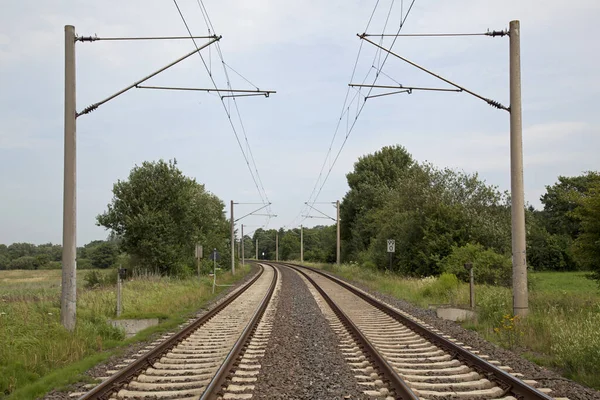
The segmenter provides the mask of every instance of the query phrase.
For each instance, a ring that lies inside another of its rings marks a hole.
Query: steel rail
[[[279,272],[275,266],[264,263],[274,268],[274,276],[268,291],[263,298],[260,305],[256,311],[248,324],[221,365],[202,395],[198,400],[207,400],[217,397],[228,377],[232,368],[238,359],[242,351],[245,347],[252,334],[256,329],[269,304],[276,287]]]
[[[519,399],[528,400],[552,400],[553,398],[543,393],[508,373],[449,340],[431,331],[427,328],[403,315],[386,304],[368,295],[340,279],[329,274],[310,267],[294,264],[286,263],[285,265],[304,268],[327,278],[353,293],[365,301],[396,320],[427,340],[451,354],[461,362],[485,375],[487,379],[495,382],[501,387]]]
[[[384,380],[388,382],[394,392],[396,397],[405,400],[418,400],[419,398],[407,385],[404,381],[393,368],[375,348],[359,329],[352,321],[337,305],[329,296],[312,278],[292,264],[284,264],[285,265],[303,275],[315,288],[321,295],[345,327],[357,341],[360,349],[364,351],[371,360],[370,360],[384,376]]]
[[[79,398],[79,400],[108,400],[111,394],[119,390],[146,369],[151,366],[165,354],[184,340],[230,304],[255,283],[264,272],[264,267],[260,266],[260,270],[258,274],[239,290],[195,321],[167,340],[143,355],[115,374]]]

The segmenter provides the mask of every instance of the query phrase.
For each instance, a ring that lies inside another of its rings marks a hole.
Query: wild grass
[[[533,361],[556,370],[565,376],[593,388],[600,389],[600,312],[600,293],[597,283],[588,279],[586,272],[535,272],[529,274],[532,283],[529,294],[530,314],[526,319],[515,318],[512,314],[512,294],[509,288],[484,285],[476,285],[477,320],[464,321],[463,326],[477,331],[487,339],[519,353]],[[334,265],[304,263],[330,271],[337,275],[365,285],[370,288],[423,307],[433,304],[449,304],[465,306],[469,303],[469,284],[457,282],[445,276],[420,279],[408,278],[363,268],[355,264]]]
[[[66,331],[60,323],[60,291],[61,271],[0,271],[0,399],[32,399],[58,386],[67,384],[81,378],[79,374],[127,344],[147,338],[150,334],[175,327],[212,298],[212,278],[207,276],[182,279],[163,277],[152,275],[134,278],[123,283],[123,313],[120,318],[160,318],[161,325],[139,333],[135,338],[125,340],[123,332],[111,326],[107,321],[115,317],[116,301],[115,287],[84,289],[83,274],[79,274],[77,294],[77,324],[74,333]],[[238,271],[235,277],[228,273],[218,276],[221,284],[233,283],[251,270],[247,267]],[[225,288],[219,287],[217,294]]]

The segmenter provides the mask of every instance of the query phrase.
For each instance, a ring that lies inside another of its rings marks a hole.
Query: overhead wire
[[[240,123],[246,144],[246,147],[252,161],[257,177],[259,183],[264,195],[265,200],[262,201],[266,204],[270,203],[269,199],[261,179],[250,145],[237,103],[235,97],[231,98],[228,98],[229,112],[231,109],[231,101],[233,101]],[[231,81],[227,71],[227,67],[229,68],[243,79],[253,86],[258,89],[258,87],[232,68],[232,67],[225,63],[222,51],[219,42],[216,42],[216,48],[222,64],[225,77],[226,77],[228,88],[231,89]],[[215,30],[203,0],[196,0],[197,3],[205,22],[214,32]],[[267,209],[267,215],[265,226],[268,226],[272,212],[270,205]]]
[[[335,165],[357,121],[359,116],[364,108],[366,102],[363,102],[357,112],[352,123],[347,130],[345,137],[339,149],[322,182],[321,183],[322,171],[320,173],[314,188],[309,197],[308,203],[315,204]],[[390,48],[394,48],[393,47],[403,26],[413,7],[416,0],[412,0],[410,5],[405,15],[401,16],[401,22],[396,35],[393,40]],[[386,53],[383,61],[376,70],[382,70],[390,54]],[[342,111],[342,115],[338,121],[338,125],[334,134],[334,140],[340,123],[344,113]],[[373,82],[374,85],[379,77],[379,73],[377,73]],[[319,184],[321,182],[319,189],[314,197],[313,196],[316,188]],[[366,29],[367,29],[371,22],[375,9],[372,14]],[[363,84],[372,70],[371,68],[363,81]],[[370,88],[367,95],[368,96],[372,93],[373,88]],[[356,65],[354,66],[352,80],[356,69]],[[329,150],[326,158],[326,162],[330,154]],[[362,47],[362,45],[359,49],[359,57]],[[356,97],[360,92],[361,91],[356,91]],[[299,214],[301,214],[306,207],[304,207]],[[375,58],[376,60],[378,55],[376,52]],[[346,100],[348,97],[348,93],[347,91]],[[343,107],[346,108],[346,102]],[[391,6],[389,12],[391,14]],[[386,19],[389,19],[389,14]],[[305,218],[301,222],[307,219]],[[373,63],[374,66],[375,59]]]
[[[249,143],[244,125],[235,98],[228,98],[226,105],[224,100],[219,91],[212,73],[212,68],[208,67],[204,58],[200,52],[198,52],[204,66],[208,73],[212,83],[220,97],[221,102],[226,113],[230,124],[255,186],[263,204],[268,204],[269,200],[256,165]],[[233,122],[231,112],[231,103],[232,99],[234,104],[246,145],[247,151],[250,155],[250,159],[244,150],[234,123]],[[202,1],[197,0],[197,2],[207,27],[215,33],[215,30]],[[224,72],[227,82],[228,89],[231,90],[231,84],[225,64],[219,42],[216,42],[217,52],[223,66]],[[177,1],[173,0],[176,7],[190,37],[193,36],[190,28]],[[192,38],[195,47],[198,48],[196,41]],[[251,159],[254,168],[254,173],[250,164]],[[269,208],[269,214],[271,214],[270,207]]]
[[[329,146],[328,151],[322,165],[316,182],[309,197],[309,203],[317,188],[324,171],[325,167],[330,160],[330,156],[338,133],[340,125],[346,112],[349,111],[347,108],[351,88],[348,87],[341,110],[341,114],[337,122],[335,130]],[[352,82],[356,73],[362,50],[364,44],[361,40],[350,78]],[[363,32],[367,31],[372,21],[378,6],[381,0],[377,0],[370,15],[369,19]],[[296,226],[295,221],[305,212],[308,207],[304,206],[290,223],[284,226]],[[362,83],[366,82],[370,71],[363,80]],[[349,101],[351,105],[354,101],[356,95]],[[305,217],[300,223],[306,219]],[[329,168],[332,167],[330,163]]]

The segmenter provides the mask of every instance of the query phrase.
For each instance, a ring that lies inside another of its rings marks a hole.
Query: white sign
[[[392,239],[388,239],[387,242],[387,252],[390,253],[395,253],[395,240]]]
[[[198,244],[197,243],[195,250],[195,255],[197,259],[203,258],[203,246]]]

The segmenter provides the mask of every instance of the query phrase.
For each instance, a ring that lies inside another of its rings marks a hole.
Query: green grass
[[[0,271],[0,399],[32,399],[54,389],[83,379],[81,374],[94,365],[119,352],[125,345],[148,339],[152,334],[174,328],[214,297],[212,293],[212,278],[207,276],[184,279],[153,276],[138,277],[123,283],[123,313],[121,318],[160,318],[161,324],[138,333],[134,338],[125,339],[123,332],[109,325],[108,319],[114,318],[116,297],[114,288],[85,289],[83,285],[85,272],[79,274],[78,279],[77,327],[73,333],[66,331],[60,323],[60,271]],[[220,278],[220,283],[227,284],[239,280],[251,270],[247,266],[233,277],[226,272]],[[217,293],[226,289],[219,287]]]
[[[529,274],[533,285],[529,292],[530,314],[526,319],[512,318],[512,294],[510,288],[476,285],[477,320],[464,321],[464,327],[478,332],[487,339],[521,354],[526,358],[541,365],[552,368],[569,378],[596,389],[600,389],[600,316],[600,293],[597,283],[587,278],[588,272],[538,272]],[[449,303],[456,305],[468,305],[469,299],[468,284],[458,283],[447,277],[418,279],[402,277],[362,268],[355,264],[342,266],[304,263],[332,272],[337,275],[365,285],[370,288],[423,307],[433,304]]]

